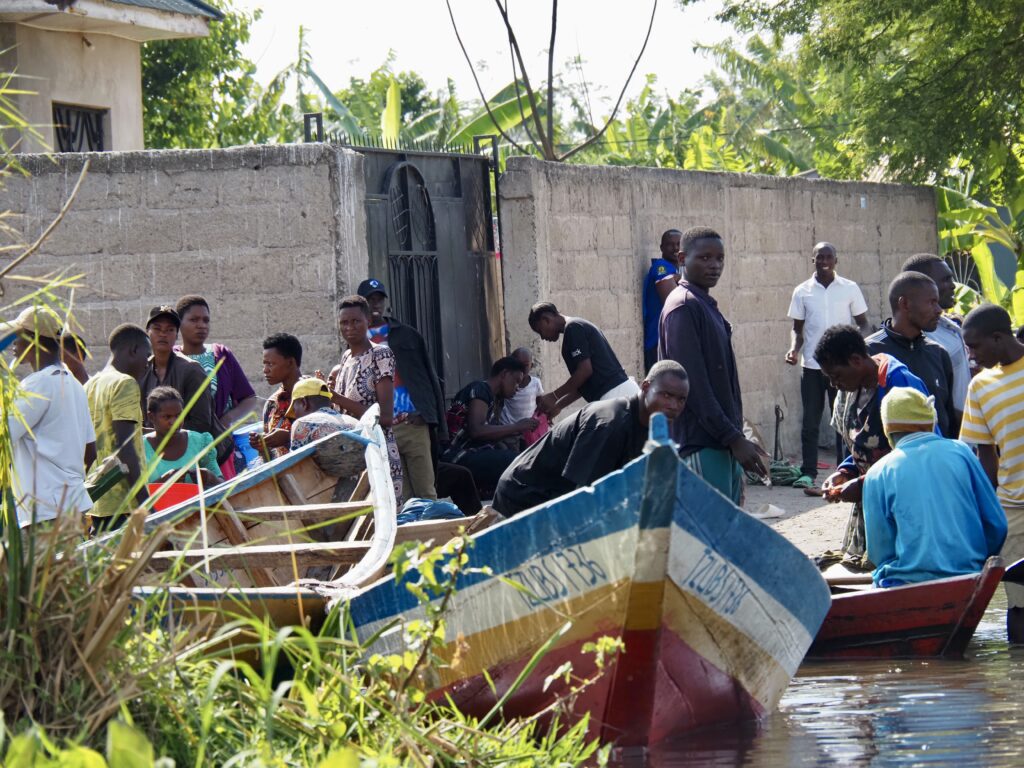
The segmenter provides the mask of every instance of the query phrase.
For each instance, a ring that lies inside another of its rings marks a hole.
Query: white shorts
[[[618,398],[628,398],[640,393],[640,388],[631,376],[627,380],[602,395],[598,400],[608,400]]]

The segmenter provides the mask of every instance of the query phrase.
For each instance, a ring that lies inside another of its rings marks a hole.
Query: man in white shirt
[[[802,457],[801,476],[793,487],[812,489],[817,473],[819,428],[826,399],[831,410],[837,392],[830,384],[812,354],[825,331],[832,326],[856,323],[862,334],[867,335],[873,330],[867,319],[867,306],[857,283],[836,275],[837,251],[831,243],[819,242],[812,251],[812,260],[815,270],[814,275],[794,289],[788,315],[793,320],[792,343],[785,356],[785,362],[791,365],[801,364],[801,398],[803,411],[801,437]],[[837,435],[837,463],[843,459],[841,444]]]
[[[61,318],[47,307],[29,307],[14,321],[0,325],[0,339],[14,335],[13,349],[17,360],[28,364],[34,371],[19,383],[24,394],[16,400],[7,418],[13,445],[13,490],[20,528],[55,519],[58,514],[83,514],[93,507],[85,487],[85,467],[95,459],[95,435],[84,388],[61,362]]]
[[[968,384],[971,379],[970,359],[963,338],[960,326],[944,314],[939,319],[937,328],[933,331],[924,331],[924,335],[929,339],[941,345],[948,353],[953,366],[953,386],[952,395],[953,405],[958,415],[961,419],[967,396]],[[952,270],[945,260],[933,254],[916,254],[908,259],[902,266],[903,272],[918,272],[926,275],[934,281],[938,289],[940,307],[945,313],[955,305],[955,293],[956,285]]]

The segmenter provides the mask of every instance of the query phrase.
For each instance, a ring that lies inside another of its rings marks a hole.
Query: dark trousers
[[[826,400],[831,413],[836,395],[836,390],[830,386],[824,374],[819,370],[802,367],[800,388],[803,411],[801,437],[802,458],[801,473],[815,479],[817,472],[819,432],[822,413]],[[837,465],[844,457],[842,438],[836,433],[836,445]]]

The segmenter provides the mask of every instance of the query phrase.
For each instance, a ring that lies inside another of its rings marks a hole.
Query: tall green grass
[[[177,623],[170,602],[158,592],[142,599],[132,591],[170,531],[164,526],[145,532],[146,509],[135,510],[123,530],[83,549],[83,523],[78,515],[63,515],[51,526],[19,530],[12,495],[12,444],[8,418],[17,418],[17,401],[25,395],[8,354],[0,358],[0,626],[0,761],[8,768],[58,766],[88,768],[170,766],[320,766],[330,768],[365,766],[570,766],[605,763],[609,754],[588,737],[586,720],[562,727],[564,701],[529,719],[505,722],[497,709],[482,723],[425,696],[443,661],[436,652],[444,632],[445,612],[459,571],[469,567],[465,539],[436,550],[421,546],[399,555],[396,564],[430,608],[428,621],[409,628],[408,655],[374,658],[345,632],[344,606],[336,608],[317,635],[302,627],[274,627],[256,615],[243,615],[213,630],[215,622]],[[49,307],[73,324],[73,297],[81,277],[63,273],[28,279],[9,273],[4,280],[27,281],[26,296],[0,309],[0,319],[7,319],[28,303]],[[32,131],[12,107],[12,76],[0,73],[0,119],[4,127]],[[0,254],[15,254],[20,265],[38,245],[17,244],[10,214],[0,213]],[[8,147],[0,144],[0,185],[7,174],[22,172]]]

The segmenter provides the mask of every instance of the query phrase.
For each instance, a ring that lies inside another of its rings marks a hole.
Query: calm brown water
[[[996,768],[1024,766],[1024,648],[1008,648],[1004,635],[1005,595],[1000,588],[976,634],[965,661],[820,663],[803,665],[789,687],[776,712],[762,722],[723,728],[686,736],[647,755],[623,754],[618,765],[624,767],[704,768],[734,766],[897,766],[981,766]]]

